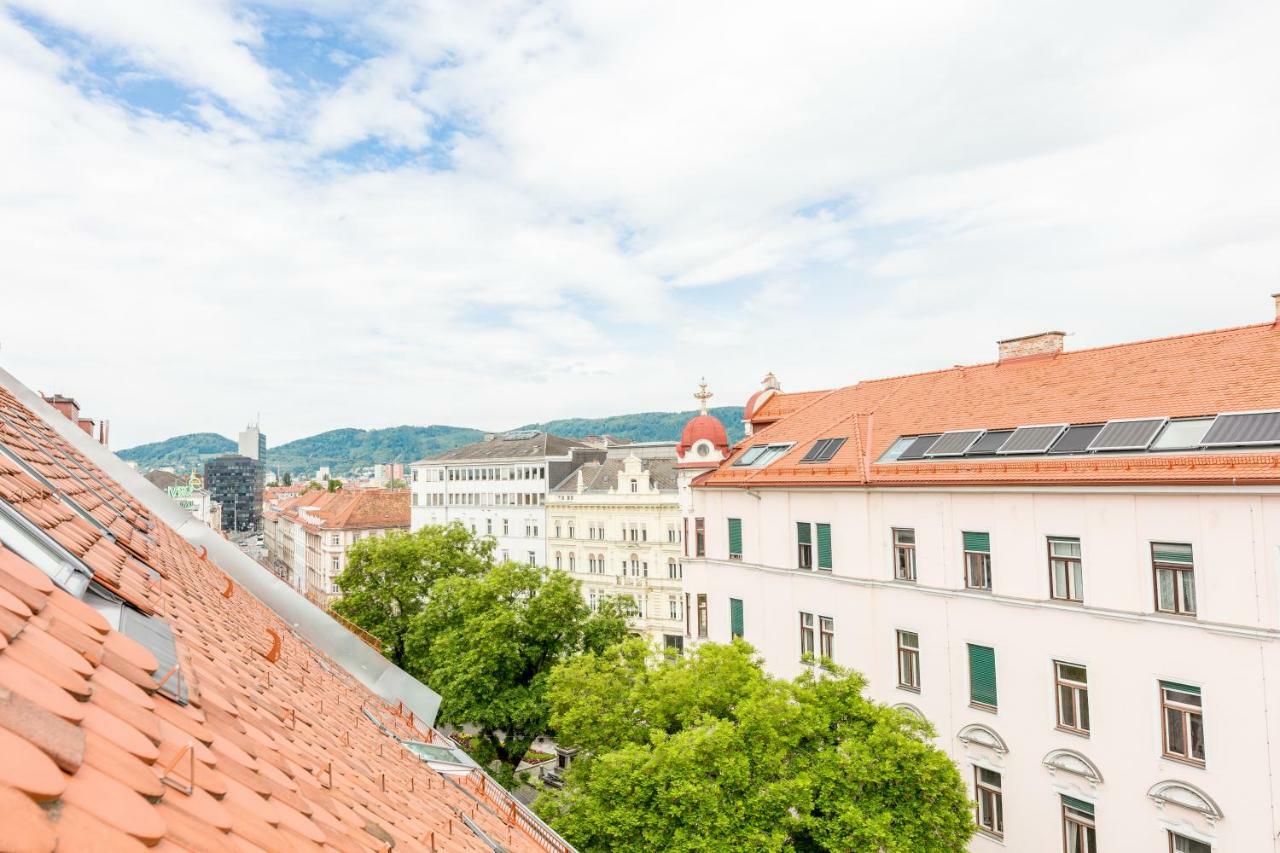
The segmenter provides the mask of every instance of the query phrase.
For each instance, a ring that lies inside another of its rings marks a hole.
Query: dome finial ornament
[[[763,378],[762,383],[764,388],[767,389],[776,391],[780,390],[780,383],[774,373],[771,371]]]
[[[704,376],[700,382],[698,391],[692,396],[700,402],[700,414],[704,415],[708,415],[708,408],[707,401],[714,396],[713,393],[707,390],[707,384]]]

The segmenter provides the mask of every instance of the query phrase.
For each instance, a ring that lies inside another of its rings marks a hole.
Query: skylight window
[[[889,462],[896,461],[909,446],[916,440],[915,437],[899,437],[885,452],[878,461],[881,462]]]
[[[994,455],[1015,431],[1011,429],[988,431],[971,446],[966,453],[966,456],[981,456]]]
[[[1159,450],[1190,449],[1198,448],[1203,442],[1206,434],[1214,422],[1213,417],[1169,421],[1149,449],[1154,451]]]
[[[734,463],[734,467],[749,467],[758,468],[766,466],[783,455],[792,447],[794,443],[777,443],[779,444],[756,445],[751,447]]]
[[[1069,427],[1050,448],[1048,452],[1054,454],[1082,453],[1088,450],[1090,443],[1103,429],[1104,424],[1091,424],[1089,425],[1078,425]]]
[[[847,440],[843,437],[822,439],[816,441],[800,461],[802,463],[818,463],[830,461]]]

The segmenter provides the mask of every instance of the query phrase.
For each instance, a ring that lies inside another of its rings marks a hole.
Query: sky
[[[233,434],[257,416],[272,445],[331,428],[440,423],[498,429],[554,418],[687,409],[703,375],[720,405],[740,404],[772,370],[787,391],[836,386],[867,378],[993,360],[998,339],[1061,328],[1069,349],[1270,320],[1280,278],[1280,3],[1254,2],[760,2],[302,0],[0,0],[0,364],[33,389],[75,395],[87,416],[110,418],[116,448],[201,430]]]

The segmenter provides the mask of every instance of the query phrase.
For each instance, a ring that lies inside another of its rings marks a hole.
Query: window
[[[1196,612],[1194,569],[1192,546],[1188,544],[1151,543],[1155,587],[1156,609],[1161,612],[1194,616]]]
[[[1162,711],[1163,752],[1166,757],[1202,765],[1205,760],[1205,749],[1202,714],[1202,701],[1200,688],[1171,682],[1162,682],[1160,683]]]
[[[561,524],[558,520],[555,524],[555,538],[561,538]]]
[[[802,661],[806,661],[814,655],[815,647],[814,614],[800,611],[800,655]]]
[[[668,597],[668,617],[673,620],[680,620],[678,596],[672,595]]]
[[[821,657],[834,660],[834,618],[823,616],[819,618],[819,652]]]
[[[1210,844],[1200,841],[1169,831],[1169,845],[1170,853],[1212,853],[1212,848]]]
[[[736,467],[764,467],[783,455],[792,447],[792,443],[782,443],[780,444],[756,445],[749,448],[732,464]]]
[[[695,518],[695,538],[696,542],[695,555],[699,557],[705,557],[706,551],[705,522],[705,518]]]
[[[847,440],[843,438],[828,438],[816,441],[801,459],[800,463],[818,463],[830,461]]]
[[[331,545],[340,545],[340,533],[333,533],[331,536]]]
[[[683,637],[679,635],[664,634],[664,646],[665,650],[678,655],[683,654]]]
[[[920,689],[919,654],[919,641],[917,633],[903,630],[897,630],[897,656],[898,686],[918,693]]]
[[[731,638],[739,638],[744,636],[744,622],[743,603],[741,599],[731,598],[729,600],[730,608]]]
[[[492,518],[486,518],[486,535],[492,535],[493,531],[493,522]]]
[[[573,552],[568,555],[568,569],[571,573],[576,570],[576,556]]]
[[[962,532],[962,539],[964,552],[965,578],[966,587],[972,589],[991,590],[991,580],[990,535],[985,532]]]
[[[675,559],[669,559],[667,566],[668,566],[668,579],[680,579],[682,575],[680,569],[680,565]]]
[[[533,551],[528,551],[527,553],[528,561],[528,565],[532,566],[536,565],[536,553]]]
[[[1051,595],[1053,599],[1079,602],[1083,601],[1083,581],[1080,540],[1076,538],[1061,538],[1049,537],[1048,542],[1051,582]]]
[[[1000,773],[980,767],[975,767],[975,784],[976,818],[979,829],[985,833],[999,838],[1003,838],[1003,809]]]
[[[630,479],[630,491],[635,494],[638,490],[638,484],[636,479]]]
[[[994,649],[990,647],[968,644],[971,705],[982,709],[995,710],[998,704],[995,656]]]
[[[502,535],[506,536],[509,535],[509,520],[504,518],[502,524]]]
[[[558,570],[562,568],[562,558],[560,553],[556,552],[554,559],[555,563],[555,568]]]
[[[1064,662],[1054,661],[1058,728],[1078,734],[1089,735],[1090,725],[1086,667]]]
[[[1097,853],[1096,834],[1094,819],[1094,805],[1088,802],[1061,794],[1063,821],[1064,845],[1064,853]]]
[[[808,570],[813,569],[812,525],[807,522],[797,522],[797,565],[799,569]]]
[[[594,612],[598,609],[598,602],[597,591],[594,589],[589,589],[589,609]]]
[[[728,536],[728,558],[731,560],[742,560],[742,526],[741,519],[735,518],[727,518]]]
[[[708,604],[706,594],[697,594],[697,635],[699,639],[704,639],[708,637]]]
[[[895,579],[909,581],[916,581],[916,560],[915,547],[916,541],[914,529],[892,528],[894,552],[894,565]]]
[[[575,539],[575,525],[571,522],[568,526],[568,539]]]
[[[337,556],[333,556],[331,559],[331,573],[336,574],[340,573],[340,558]]]

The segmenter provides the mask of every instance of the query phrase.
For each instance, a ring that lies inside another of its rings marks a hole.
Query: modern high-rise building
[[[254,423],[247,426],[245,430],[240,432],[238,443],[240,455],[262,462],[265,462],[267,442],[265,434],[261,432],[259,424]]]
[[[1263,324],[1068,352],[1058,331],[1002,342],[995,361],[800,393],[784,393],[773,380],[746,404],[747,437],[692,482],[684,589],[693,599],[692,641],[743,638],[757,649],[771,672],[787,677],[819,668],[824,657],[865,674],[870,697],[928,720],[967,781],[979,829],[970,851],[1275,851],[1280,831],[1280,706],[1272,687],[1280,683],[1280,313]]]
[[[260,466],[254,459],[238,454],[229,454],[208,460],[205,464],[204,475],[205,487],[214,501],[221,505],[222,530],[239,533],[250,532],[261,529],[262,487],[260,481]]]

